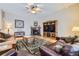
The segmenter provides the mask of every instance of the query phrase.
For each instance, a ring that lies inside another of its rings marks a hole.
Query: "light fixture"
[[[28,10],[29,11],[34,14],[37,13],[41,11],[41,8],[39,7],[40,6],[33,3],[30,3],[25,6]]]
[[[73,26],[72,31],[78,31],[79,33],[79,27],[74,27]]]
[[[12,29],[12,24],[11,23],[7,23],[6,26],[6,30],[8,31],[8,35],[9,34],[11,27]]]
[[[79,34],[79,27],[74,27],[73,26],[72,31],[74,34],[74,35],[78,36]]]

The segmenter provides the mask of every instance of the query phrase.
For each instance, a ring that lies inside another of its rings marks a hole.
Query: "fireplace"
[[[40,35],[40,27],[31,27],[31,35]]]
[[[36,21],[34,21],[34,26],[31,27],[31,35],[40,35],[40,26],[38,26],[38,22]]]

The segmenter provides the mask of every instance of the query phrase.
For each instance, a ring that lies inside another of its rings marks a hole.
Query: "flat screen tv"
[[[55,32],[55,25],[49,25],[48,28],[48,32]]]

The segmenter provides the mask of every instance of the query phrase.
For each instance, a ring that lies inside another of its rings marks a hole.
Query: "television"
[[[48,25],[48,32],[55,32],[55,25]]]
[[[44,28],[44,32],[55,32],[55,25],[45,25]]]

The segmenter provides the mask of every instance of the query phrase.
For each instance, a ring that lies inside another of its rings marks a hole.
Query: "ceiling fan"
[[[42,11],[41,10],[41,9],[38,4],[33,3],[29,3],[25,6],[28,10],[29,11],[34,14]]]

